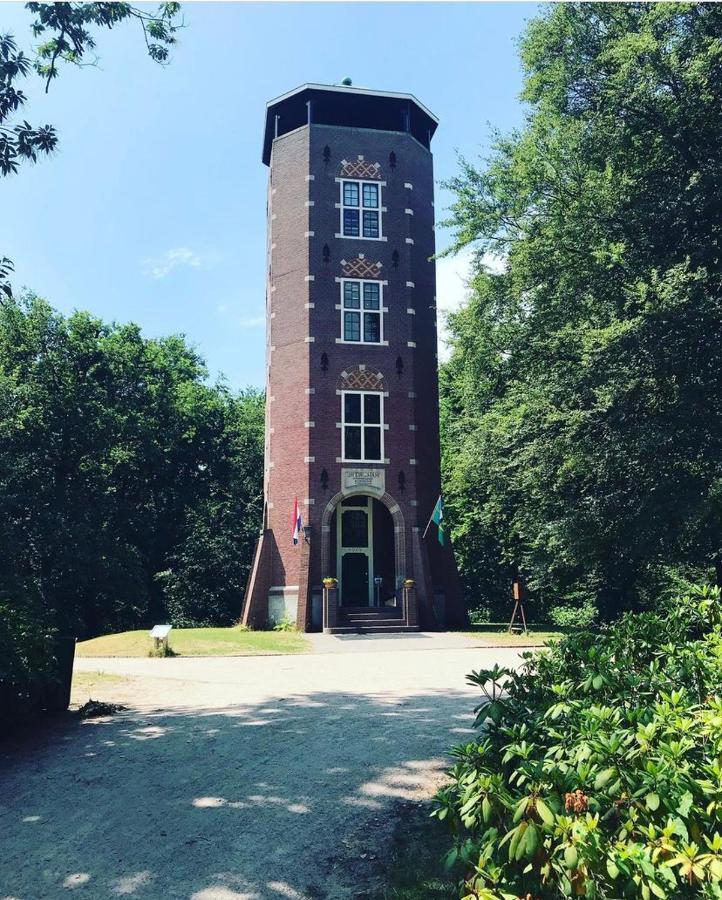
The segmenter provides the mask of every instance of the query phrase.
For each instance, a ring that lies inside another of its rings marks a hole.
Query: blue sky
[[[518,99],[521,83],[516,41],[537,5],[524,3],[185,3],[185,23],[171,66],[160,68],[145,56],[142,37],[132,23],[97,37],[98,68],[65,68],[46,96],[39,79],[27,79],[22,87],[30,99],[22,115],[34,124],[54,123],[61,141],[56,155],[0,181],[0,252],[16,261],[15,285],[32,288],[61,310],[86,309],[108,320],[138,322],[149,336],[182,332],[206,359],[213,378],[222,373],[231,387],[262,386],[264,345],[265,193],[267,171],[259,159],[265,102],[304,82],[335,83],[348,74],[357,86],[413,93],[441,119],[433,145],[437,180],[456,173],[456,150],[471,158],[486,152],[491,126],[507,130],[521,123],[523,111]],[[439,304],[450,309],[462,298],[466,259],[439,263]],[[19,2],[0,4],[0,31],[14,33],[21,46],[31,47],[30,16]],[[436,207],[440,218],[450,196],[438,189]],[[439,250],[449,237],[437,231]]]

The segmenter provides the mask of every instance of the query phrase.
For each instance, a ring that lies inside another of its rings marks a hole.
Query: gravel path
[[[214,900],[274,898],[347,898],[377,895],[382,883],[381,864],[410,805],[427,799],[443,777],[448,746],[468,738],[477,691],[465,685],[464,675],[473,668],[518,660],[516,651],[384,639],[343,654],[325,650],[302,656],[189,659],[78,659],[75,673],[106,673],[90,690],[94,698],[126,703],[128,711],[101,719],[55,723],[3,749],[0,758],[0,898],[186,898]],[[75,691],[76,702],[87,700],[87,687]],[[79,675],[80,684],[96,676]]]

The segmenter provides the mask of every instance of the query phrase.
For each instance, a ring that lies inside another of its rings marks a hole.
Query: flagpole
[[[441,499],[441,495],[440,494],[433,508],[426,527],[422,536],[421,540],[425,539],[427,533],[433,518],[434,511],[435,511],[438,504]]]

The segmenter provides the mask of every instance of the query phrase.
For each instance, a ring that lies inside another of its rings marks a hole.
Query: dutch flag
[[[299,541],[299,537],[302,527],[302,520],[297,497],[294,499],[294,505],[292,525],[292,536],[294,545],[297,545]]]

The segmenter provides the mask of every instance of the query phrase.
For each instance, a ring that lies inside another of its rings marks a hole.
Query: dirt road
[[[268,898],[346,898],[379,895],[381,862],[389,850],[392,832],[412,804],[431,796],[448,761],[444,754],[451,744],[467,739],[477,692],[464,684],[464,675],[473,668],[518,659],[516,651],[427,644],[418,641],[392,644],[381,642],[351,652],[256,658],[77,660],[77,701],[87,700],[89,680],[93,697],[125,702],[129,710],[108,718],[54,724],[0,750],[0,898],[121,897],[220,900]]]

